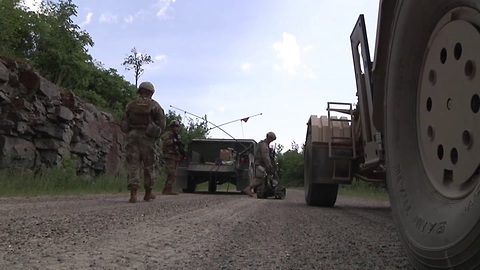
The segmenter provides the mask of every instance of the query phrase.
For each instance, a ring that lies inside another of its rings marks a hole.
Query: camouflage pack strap
[[[129,127],[131,130],[134,129],[146,129],[147,127],[147,125],[138,125],[130,124]]]

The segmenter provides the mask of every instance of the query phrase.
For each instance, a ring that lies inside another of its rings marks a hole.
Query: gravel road
[[[0,198],[0,269],[322,269],[383,269],[413,269],[402,251],[393,223],[388,202],[339,196],[335,208],[308,207],[304,201],[303,190],[288,190],[285,200],[258,199],[235,193],[223,193],[211,194],[201,193],[172,196],[161,195],[151,202],[127,203],[128,194],[16,198]]]

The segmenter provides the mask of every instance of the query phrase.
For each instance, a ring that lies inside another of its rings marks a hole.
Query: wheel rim
[[[417,105],[418,119],[417,123],[419,147],[423,164],[433,187],[442,195],[447,198],[456,199],[468,196],[479,182],[480,148],[480,67],[480,33],[477,29],[468,19],[478,15],[479,11],[469,8],[457,8],[448,13],[439,23],[433,33],[428,44],[424,62]]]

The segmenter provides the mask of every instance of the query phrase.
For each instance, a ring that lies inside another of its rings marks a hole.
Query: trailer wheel
[[[213,179],[210,179],[208,183],[208,192],[211,193],[215,193],[217,190],[217,181]]]
[[[194,193],[196,189],[196,185],[193,178],[190,176],[187,181],[187,188],[183,188],[182,191],[185,193]]]
[[[308,126],[305,146],[304,155],[304,184],[305,198],[307,205],[313,206],[332,207],[334,206],[337,198],[338,190],[338,184],[331,184],[313,183],[313,170],[320,170],[327,171],[332,170],[329,166],[328,160],[324,159],[318,164],[313,164],[312,159],[313,161],[313,146],[312,141],[311,128],[309,124]]]
[[[480,148],[480,40],[480,3],[476,0],[442,0],[430,1],[404,0],[400,5],[394,21],[386,78],[385,142],[388,166],[387,180],[393,216],[405,251],[414,266],[419,269],[480,269]]]

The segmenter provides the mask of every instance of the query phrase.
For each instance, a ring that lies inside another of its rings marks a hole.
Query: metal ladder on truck
[[[327,104],[329,133],[328,150],[329,156],[333,161],[333,173],[332,180],[346,181],[350,182],[352,178],[351,172],[352,166],[352,160],[356,159],[356,150],[354,130],[354,122],[353,107],[351,103],[329,102]],[[340,130],[342,132],[346,122],[349,127],[349,136],[342,136],[343,134],[335,135],[334,124],[337,121],[341,127]],[[348,162],[348,176],[339,176],[337,171],[340,163]],[[331,112],[336,112],[349,115],[345,118],[334,118],[331,116]],[[341,148],[337,147],[341,144]],[[342,148],[346,150],[341,151]],[[334,146],[336,151],[333,150]]]

